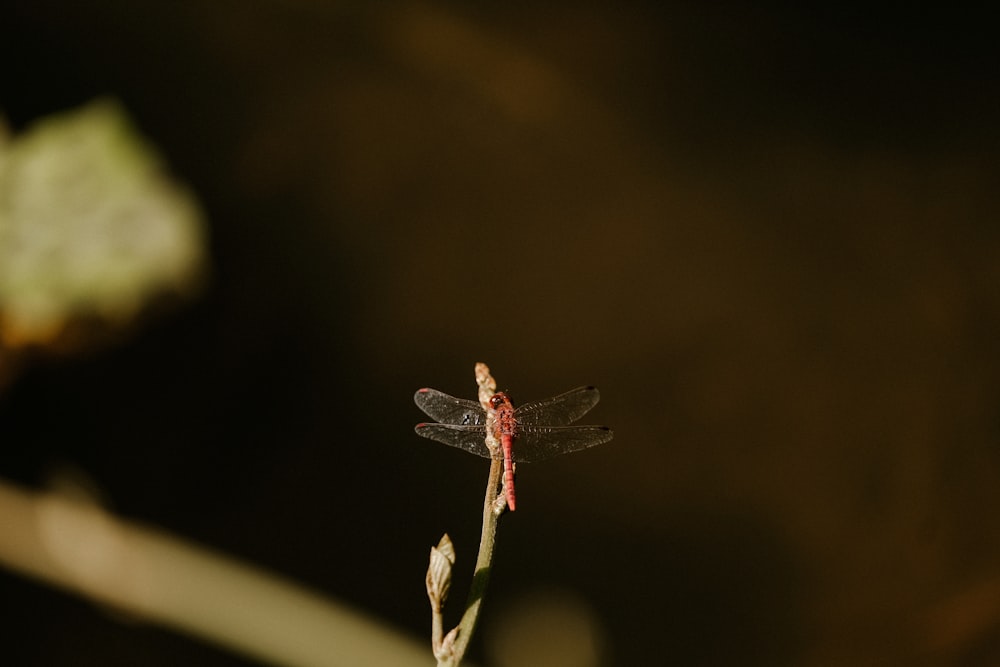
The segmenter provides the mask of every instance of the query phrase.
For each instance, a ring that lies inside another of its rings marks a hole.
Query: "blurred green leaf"
[[[114,326],[130,322],[150,298],[162,293],[189,293],[206,270],[203,216],[192,194],[169,177],[156,151],[136,133],[119,103],[101,99],[81,109],[43,119],[13,140],[0,130],[0,339],[8,349],[51,342],[75,319],[97,320]]]

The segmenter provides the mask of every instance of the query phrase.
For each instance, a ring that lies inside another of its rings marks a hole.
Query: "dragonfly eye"
[[[501,393],[497,393],[490,398],[490,405],[493,409],[497,409],[503,404],[504,400],[504,395]]]

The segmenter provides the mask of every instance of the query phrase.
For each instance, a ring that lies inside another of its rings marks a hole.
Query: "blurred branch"
[[[205,639],[256,659],[289,666],[426,666],[425,646],[352,609],[322,597],[284,579],[154,529],[119,519],[93,504],[74,501],[54,493],[33,493],[0,481],[0,563],[10,569],[132,615]]]

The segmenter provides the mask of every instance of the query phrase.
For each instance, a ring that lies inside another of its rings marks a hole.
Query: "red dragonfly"
[[[586,385],[548,399],[527,403],[515,409],[506,393],[498,392],[490,400],[489,412],[493,414],[494,437],[501,443],[504,466],[504,485],[508,509],[515,511],[514,462],[533,462],[584,449],[610,441],[614,434],[608,426],[568,425],[579,419],[599,401],[599,391],[594,387]],[[415,426],[416,434],[487,458],[493,457],[485,442],[486,436],[487,413],[478,402],[454,397],[429,387],[416,391],[414,399],[420,410],[441,423],[420,423]]]

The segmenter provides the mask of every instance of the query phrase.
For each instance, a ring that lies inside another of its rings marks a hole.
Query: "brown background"
[[[483,628],[487,634],[507,604],[538,589],[571,591],[594,611],[606,636],[606,665],[1000,665],[1000,251],[996,45],[984,16],[892,11],[860,2],[815,11],[794,3],[652,3],[600,9],[569,3],[344,3],[288,2],[17,2],[0,23],[0,103],[14,127],[104,94],[116,95],[204,202],[211,224],[214,281],[202,300],[111,350],[33,368],[0,398],[1,475],[37,487],[59,466],[79,467],[96,481],[117,511],[236,554],[357,605],[422,638],[430,626],[422,582],[427,550],[447,529],[468,569],[476,543],[485,462],[415,437],[412,392],[426,385],[473,397],[472,363],[485,360],[517,401],[543,397],[584,383],[600,386],[604,400],[588,420],[616,428],[611,445],[519,471],[519,511],[504,518]],[[7,665],[238,665],[242,660],[157,628],[119,623],[79,600],[0,574]]]

